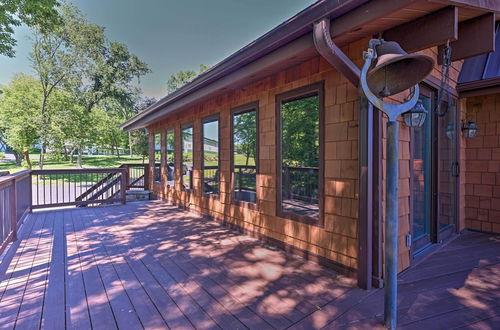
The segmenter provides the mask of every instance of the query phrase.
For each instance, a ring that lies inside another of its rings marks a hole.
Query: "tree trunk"
[[[75,148],[74,148],[70,151],[69,156],[69,164],[73,164],[74,160],[74,156]]]
[[[15,156],[15,161],[17,166],[22,166],[23,153],[22,155],[22,153],[15,150],[13,150],[14,158]]]
[[[32,164],[30,158],[29,151],[25,151],[24,153],[24,157],[26,161],[28,168],[29,169],[33,168],[32,167]]]
[[[76,167],[78,168],[82,168],[82,147],[79,147],[78,150],[77,164]]]

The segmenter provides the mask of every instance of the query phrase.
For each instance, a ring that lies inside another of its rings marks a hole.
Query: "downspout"
[[[358,286],[364,289],[371,289],[372,285],[372,269],[373,211],[373,108],[371,104],[360,90],[359,97],[359,152],[358,156],[359,166],[359,198],[358,215],[359,219],[358,232],[358,257],[357,276]],[[315,46],[320,55],[349,80],[357,88],[360,84],[360,70],[342,51],[332,40],[330,32],[330,18],[325,18],[314,24],[313,37]]]

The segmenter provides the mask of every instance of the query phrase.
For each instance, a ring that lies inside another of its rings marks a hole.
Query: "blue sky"
[[[78,6],[91,22],[105,26],[108,39],[125,43],[131,51],[149,64],[153,72],[140,79],[140,85],[145,95],[158,98],[165,95],[165,85],[169,76],[181,70],[198,69],[199,64],[213,65],[316,1],[313,0],[141,0],[72,0]],[[0,57],[0,84],[7,84],[15,72],[33,73],[27,58],[31,47],[28,28],[22,27],[15,30],[18,42],[16,58]]]

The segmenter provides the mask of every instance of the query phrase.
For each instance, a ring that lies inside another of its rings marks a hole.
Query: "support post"
[[[127,182],[128,172],[128,168],[125,168],[125,169],[121,171],[121,178],[120,176],[121,181],[120,185],[121,201],[122,204],[126,204],[126,198]]]
[[[16,189],[16,180],[14,177],[12,180],[12,184],[10,192],[10,207],[11,225],[12,237],[12,241],[16,241],[17,239],[17,210]]]
[[[385,233],[385,244],[384,293],[384,318],[385,324],[388,329],[396,329],[397,323],[397,281],[398,259],[398,124],[397,120],[389,120],[387,123],[387,154],[386,191],[386,210]]]

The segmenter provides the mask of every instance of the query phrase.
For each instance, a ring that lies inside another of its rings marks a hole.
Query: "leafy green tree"
[[[144,164],[145,160],[145,159],[149,157],[149,136],[145,130],[141,129],[142,130],[138,130],[131,132],[130,146],[133,151],[133,153],[142,156],[142,160]]]
[[[250,158],[256,160],[256,141],[257,137],[256,130],[256,112],[247,112],[238,115],[234,117],[234,124],[233,122],[235,141],[235,150],[237,153],[245,155],[246,159],[245,165],[248,166]]]
[[[29,169],[32,167],[29,154],[31,150],[38,141],[39,137],[39,128],[40,122],[39,107],[42,97],[42,93],[39,83],[34,77],[22,74],[17,74],[9,84],[3,87],[4,92],[0,104],[0,120],[4,126],[4,137],[6,144],[23,155]]]
[[[167,94],[170,94],[187,83],[191,81],[195,78],[200,74],[204,72],[209,68],[205,64],[200,64],[198,72],[191,70],[180,71],[176,74],[170,77],[167,82]]]
[[[14,27],[24,24],[30,27],[37,27],[44,31],[49,31],[53,29],[61,23],[60,17],[57,8],[60,3],[56,0],[0,0],[0,54],[5,56],[14,57],[15,53],[14,48],[17,42],[13,36],[14,32]]]
[[[286,103],[282,105],[282,145],[283,163],[287,166],[310,167],[319,167],[319,156],[318,152],[319,142],[319,110],[317,97],[310,97]]]

